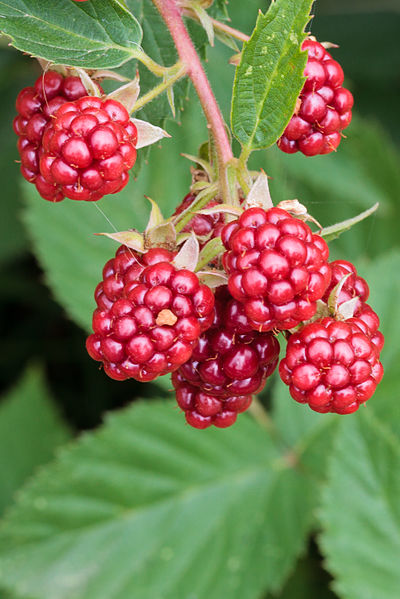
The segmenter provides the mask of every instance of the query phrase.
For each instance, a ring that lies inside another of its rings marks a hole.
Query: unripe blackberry
[[[231,295],[244,305],[245,312],[255,330],[262,331],[290,329],[313,317],[316,311],[317,301],[322,298],[329,284],[331,276],[330,266],[327,261],[329,254],[328,246],[321,236],[312,233],[308,225],[279,208],[264,209],[260,208],[250,208],[243,212],[239,219],[226,225],[222,231],[221,238],[227,250],[222,258],[224,267],[229,276],[228,284]]]
[[[55,71],[50,70],[40,75],[36,81],[33,87],[27,87],[21,90],[17,97],[16,103],[17,115],[13,122],[13,128],[19,139],[17,145],[21,160],[21,172],[25,179],[35,184],[42,197],[51,201],[56,202],[63,200],[63,195],[54,185],[47,182],[40,173],[39,165],[40,151],[44,129],[58,108],[66,102],[74,101],[88,94],[79,77],[71,76],[66,77]]]
[[[51,121],[46,126],[43,135],[39,164],[41,175],[48,186],[54,187],[60,195],[75,200],[96,201],[107,194],[117,193],[126,185],[129,179],[128,171],[136,161],[137,130],[124,106],[116,100],[85,96],[76,101],[66,103],[59,108]]]
[[[250,396],[262,390],[268,377],[272,374],[276,367],[279,355],[279,342],[272,333],[258,333],[253,330],[245,314],[242,304],[231,297],[227,287],[218,287],[215,297],[215,315],[213,325],[202,334],[191,358],[173,374],[172,381],[177,391],[178,404],[186,411],[194,411],[204,417],[220,415],[223,411],[235,412],[232,398]],[[207,414],[196,406],[204,395],[210,403],[210,396],[215,399],[214,405],[220,408],[213,413]],[[185,389],[186,398],[186,384],[198,390],[190,390],[191,403],[187,409],[183,407],[178,395],[178,390]],[[186,414],[188,422],[196,421],[196,417]],[[216,424],[213,420],[208,419],[209,424]],[[246,401],[246,405],[250,405],[250,400]],[[244,406],[242,401],[237,405]]]
[[[306,39],[302,45],[302,50],[308,50],[308,60],[304,74],[307,79],[301,92],[295,114],[291,119],[278,143],[279,148],[286,153],[294,153],[299,151],[308,156],[313,156],[319,154],[327,154],[336,150],[341,140],[341,131],[350,124],[352,117],[353,97],[350,91],[342,87],[344,78],[343,71],[339,63],[333,59],[321,44],[310,39]]]
[[[332,412],[347,414],[357,411],[358,407],[372,396],[383,375],[383,369],[379,359],[380,347],[373,342],[370,332],[363,322],[356,317],[344,322],[329,317],[307,325],[289,338],[285,358],[280,362],[279,369],[281,378],[289,387],[291,396],[300,403],[307,403],[312,410],[323,413]]]
[[[87,339],[86,348],[93,359],[103,362],[105,372],[112,378],[119,380],[131,378],[145,382],[173,371],[189,359],[201,333],[212,324],[214,313],[214,295],[208,287],[199,283],[198,277],[190,270],[178,269],[171,263],[175,255],[167,250],[157,248],[140,255],[122,245],[117,251],[115,257],[107,262],[103,270],[103,279],[96,288],[95,295],[97,307],[93,315],[93,334]]]

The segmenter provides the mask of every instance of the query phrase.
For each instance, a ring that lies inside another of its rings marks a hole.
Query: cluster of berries
[[[379,358],[383,343],[378,317],[367,303],[369,287],[348,261],[329,262],[329,249],[321,235],[313,233],[306,223],[280,208],[245,207],[241,215],[229,223],[221,210],[192,216],[182,233],[193,232],[202,248],[213,238],[219,237],[226,250],[210,260],[209,267],[223,267],[227,281],[213,292],[193,271],[179,265],[176,246],[156,247],[146,238],[137,250],[122,245],[103,268],[103,278],[95,290],[96,309],[93,316],[93,332],[85,343],[92,359],[102,362],[105,372],[115,380],[135,379],[144,383],[171,372],[178,404],[190,425],[202,429],[211,426],[228,427],[251,405],[252,395],[261,391],[278,364],[280,349],[278,337],[282,332],[287,341],[286,354],[278,366],[281,379],[288,385],[293,398],[319,412],[351,413],[372,396],[384,373]],[[33,87],[23,88],[16,101],[18,115],[14,120],[23,177],[34,184],[43,198],[56,203],[64,199],[92,201],[121,190],[130,178],[128,172],[136,160],[137,130],[123,104],[113,99],[88,95],[80,78],[49,71],[39,77]],[[329,153],[339,146],[342,131],[351,122],[352,94],[342,87],[343,70],[320,43],[308,38],[301,47],[308,52],[306,80],[294,115],[277,145],[288,154],[299,150],[308,156]],[[191,209],[197,197],[191,191],[175,211],[175,220]],[[351,315],[345,319],[339,307],[351,304]],[[220,201],[214,198],[206,207],[213,209]]]
[[[25,179],[34,184],[42,197],[48,201],[59,202],[66,197],[73,200],[96,201],[105,195],[118,192],[125,186],[129,178],[128,171],[136,161],[137,130],[124,106],[115,100],[89,96],[79,77],[65,76],[55,71],[48,71],[39,77],[33,87],[25,87],[18,95],[16,105],[18,115],[14,120],[14,131],[19,137],[18,146],[21,162],[21,172]]]
[[[366,303],[369,293],[367,283],[358,276],[354,266],[344,261],[329,262],[329,249],[321,236],[313,233],[307,224],[279,208],[248,208],[235,220],[223,226],[221,236],[226,250],[221,259],[229,282],[213,292],[191,271],[174,266],[175,253],[155,247],[142,255],[122,245],[104,268],[102,281],[94,292],[97,306],[93,316],[93,333],[87,340],[88,353],[96,360],[103,362],[106,373],[117,380],[132,378],[143,382],[171,372],[178,405],[185,413],[187,422],[195,428],[226,427],[234,423],[238,414],[250,406],[253,394],[260,392],[277,366],[280,348],[277,335],[283,330],[288,339],[286,355],[280,362],[279,371],[293,398],[319,412],[352,413],[372,395],[383,374],[379,358],[383,343],[378,317]],[[342,280],[342,285],[336,301],[337,307],[355,297],[354,316],[345,321],[332,316],[316,319],[317,301],[326,302]],[[186,228],[212,235],[211,224],[220,225],[220,220],[208,215],[196,215]]]
[[[305,156],[314,156],[320,154],[327,154],[336,150],[340,143],[342,136],[341,132],[350,124],[352,117],[353,97],[350,91],[343,87],[344,76],[342,68],[331,56],[319,42],[308,38],[302,43],[302,50],[308,50],[308,59],[304,74],[306,79],[303,89],[298,100],[295,114],[291,119],[278,143],[279,148],[286,153],[302,152]]]

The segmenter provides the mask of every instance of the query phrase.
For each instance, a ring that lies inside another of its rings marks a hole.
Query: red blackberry
[[[118,192],[126,185],[129,179],[128,170],[134,165],[136,158],[137,129],[130,119],[127,111],[121,103],[112,99],[102,99],[95,97],[85,96],[76,101],[66,103],[59,108],[44,130],[40,155],[40,171],[47,188],[39,191],[45,199],[50,199],[52,193],[75,200],[96,201],[105,195]]]
[[[103,362],[105,372],[112,378],[119,380],[131,378],[141,381],[149,381],[174,370],[189,359],[201,333],[211,325],[214,313],[214,295],[208,287],[199,283],[197,276],[189,270],[177,270],[171,263],[175,254],[163,249],[152,249],[142,256],[124,246],[117,250],[115,257],[107,262],[103,270],[103,279],[96,288],[95,299],[98,306],[93,315],[93,334],[88,337],[86,344],[88,352],[93,359]]]
[[[339,63],[335,61],[320,43],[307,38],[302,45],[302,50],[308,50],[308,60],[304,74],[307,78],[300,96],[295,114],[291,119],[278,143],[279,148],[287,153],[301,152],[307,156],[313,156],[319,154],[327,154],[337,149],[341,139],[341,131],[350,124],[352,117],[353,97],[350,91],[342,87],[344,78],[343,71]]]
[[[213,394],[207,394],[198,388],[184,381],[176,385],[176,398],[178,405],[185,413],[186,420],[188,424],[197,429],[205,429],[212,425],[221,428],[226,428],[234,424],[238,414],[247,410],[251,403],[252,399],[251,395],[239,396],[233,396],[223,399],[215,397]]]
[[[212,234],[212,238],[218,236],[224,223],[224,214],[221,212],[211,215],[195,214],[185,226],[182,232],[194,232],[197,237],[205,237]],[[185,196],[183,200],[176,210],[173,216],[177,216],[189,207],[196,200],[196,194],[190,193]],[[214,199],[207,204],[206,208],[210,208],[220,203]]]
[[[261,331],[290,329],[313,317],[316,311],[316,301],[322,298],[330,281],[330,267],[327,262],[329,254],[328,246],[320,236],[312,233],[308,225],[279,208],[264,209],[260,208],[249,208],[238,219],[226,225],[222,231],[221,238],[227,250],[222,258],[224,267],[229,277],[228,284],[231,295],[244,304],[246,314],[254,329]]]
[[[319,321],[306,325],[298,332],[289,337],[285,358],[280,362],[279,371],[283,382],[289,386],[291,396],[300,403],[306,403],[316,412],[335,412],[341,414],[348,414],[357,410],[359,406],[372,396],[383,375],[383,369],[379,359],[380,345],[376,345],[367,326],[357,318],[352,318],[347,321],[337,321],[332,318],[325,318]]]
[[[186,415],[190,424],[197,419],[197,412],[203,417],[219,416],[223,411],[235,412],[232,406],[236,405],[231,398],[249,396],[262,390],[268,377],[272,374],[276,367],[279,355],[279,341],[270,333],[258,333],[253,330],[245,314],[243,305],[231,297],[227,287],[221,287],[216,290],[215,303],[215,315],[213,325],[202,334],[191,358],[180,367],[173,375],[172,380],[177,392],[187,384],[198,390],[191,392],[191,407],[183,408],[177,394],[179,406],[186,411],[193,412],[192,416]],[[221,407],[212,414],[208,414],[196,408],[198,401],[202,402],[203,395],[208,398],[212,397],[216,399],[215,406]],[[237,401],[239,407],[244,405],[243,400]],[[211,425],[216,423],[212,420],[207,420]],[[202,395],[195,395],[201,391]]]
[[[47,183],[40,173],[39,166],[39,150],[41,146],[44,129],[50,118],[62,104],[79,99],[88,94],[79,77],[68,76],[64,78],[60,73],[53,71],[48,71],[38,77],[33,87],[26,87],[18,94],[16,102],[17,115],[13,122],[14,131],[19,136],[18,149],[21,160],[21,173],[26,180],[35,184],[40,194],[47,199],[57,202],[63,199],[62,194]]]
[[[339,293],[338,301],[338,305],[350,300],[357,296],[359,297],[360,302],[356,309],[360,309],[369,297],[369,288],[367,282],[361,277],[357,275],[357,270],[353,264],[345,260],[337,260],[330,263],[331,269],[331,281],[324,295],[323,300],[328,301],[329,296],[335,286],[339,284],[346,275],[347,277]]]
[[[347,275],[349,275],[344,282],[337,299],[338,306],[358,296],[358,301],[354,307],[354,316],[367,325],[371,339],[381,350],[383,346],[384,340],[382,333],[378,330],[380,322],[378,316],[366,302],[369,296],[369,287],[366,281],[358,275],[355,266],[350,262],[343,260],[337,260],[330,263],[332,275],[331,282],[324,295],[323,300],[327,302],[330,294],[336,285]]]

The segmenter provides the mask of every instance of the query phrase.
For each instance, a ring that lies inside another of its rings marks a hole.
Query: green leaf
[[[13,510],[9,512],[0,532],[0,564],[2,585],[26,597],[41,599],[156,599],[195,598],[200,599],[258,599],[263,591],[276,590],[281,584],[302,547],[310,521],[315,495],[313,483],[301,469],[292,468],[263,429],[244,414],[230,430],[197,431],[185,425],[183,417],[170,403],[153,402],[139,404],[109,418],[102,430],[86,435],[59,456],[55,463],[45,469],[25,488]]]
[[[400,422],[398,409],[400,392],[400,383],[398,371],[398,367],[400,360],[400,304],[398,300],[400,296],[400,250],[393,250],[373,262],[358,267],[358,274],[366,279],[370,288],[370,297],[367,301],[380,317],[381,323],[380,327],[385,337],[385,344],[380,357],[385,371],[384,376],[375,393],[368,404],[377,416],[400,437]]]
[[[309,16],[313,0],[277,0],[272,2],[266,15],[259,13],[255,29],[249,41],[244,44],[240,63],[236,71],[234,86],[231,118],[233,134],[249,150],[267,148],[277,141],[283,132],[294,111],[296,102],[305,80],[303,74],[307,59],[307,53],[299,51],[305,35],[304,30],[309,20]]]
[[[0,469],[2,473],[2,482],[0,492],[0,512],[11,502],[16,491],[37,466],[50,461],[56,448],[67,440],[70,436],[66,426],[56,411],[45,385],[42,373],[36,368],[30,368],[16,386],[2,400],[0,407]]]
[[[335,577],[334,588],[343,599],[364,599],[369,598],[398,599],[400,584],[400,571],[398,565],[398,558],[400,554],[400,476],[400,444],[364,410],[356,415],[343,418],[330,465],[329,482],[323,494],[323,505],[321,515],[323,530],[320,540],[328,568]]]
[[[68,0],[1,0],[0,5],[1,31],[11,37],[12,45],[22,51],[56,63],[91,68],[109,68],[116,67],[134,58],[142,37],[141,27],[136,19],[119,0],[110,0],[104,1],[90,0],[80,3]]]
[[[295,570],[292,574],[282,590],[278,595],[269,595],[264,599],[311,599],[315,598],[322,599],[337,599],[337,595],[332,592],[329,587],[329,576],[322,568],[317,556],[309,555],[305,558],[302,558],[298,563]]]
[[[319,504],[321,485],[325,483],[327,462],[331,452],[337,429],[338,416],[330,414],[320,414],[312,411],[308,406],[299,404],[292,399],[286,385],[276,376],[276,381],[272,391],[273,403],[272,414],[272,421],[276,431],[276,436],[282,444],[288,447],[293,460],[301,462],[302,466],[313,479],[315,484],[315,503]]]

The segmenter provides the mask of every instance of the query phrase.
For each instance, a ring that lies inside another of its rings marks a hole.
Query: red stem
[[[226,169],[226,165],[233,157],[232,151],[222,115],[203,67],[182,19],[182,13],[175,0],[152,0],[164,20],[174,41],[180,60],[187,68],[187,73],[195,88],[213,136],[218,157],[221,192],[224,197],[224,201],[229,202],[229,190]]]

